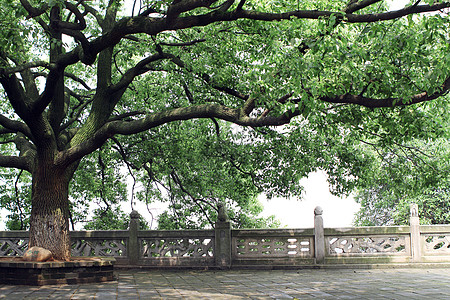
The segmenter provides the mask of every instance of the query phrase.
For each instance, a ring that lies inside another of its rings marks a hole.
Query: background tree
[[[383,151],[379,150],[375,153],[366,148],[366,153],[372,153],[373,158],[365,178],[359,181],[355,200],[361,204],[361,208],[356,217],[355,224],[360,225],[378,226],[387,225],[409,225],[409,203],[418,203],[420,220],[424,224],[446,224],[450,222],[449,204],[450,186],[450,146],[447,138],[430,141],[426,140],[414,140],[407,146],[392,146]]]
[[[393,140],[405,141],[415,135],[420,124],[411,121],[420,114],[422,104],[436,99],[436,107],[448,100],[439,98],[450,89],[448,14],[416,15],[423,12],[437,12],[450,6],[448,1],[415,2],[398,11],[389,11],[384,1],[374,0],[348,1],[213,1],[147,1],[130,16],[122,17],[119,13],[122,2],[113,0],[96,2],[51,0],[47,2],[8,0],[1,2],[0,65],[0,82],[4,91],[2,98],[0,166],[27,171],[32,177],[30,232],[30,246],[42,246],[52,251],[56,259],[66,259],[70,256],[69,221],[69,185],[83,158],[98,149],[113,137],[134,135],[173,122],[202,118],[212,118],[254,128],[258,135],[249,137],[249,143],[257,143],[264,134],[257,131],[257,127],[292,125],[284,134],[265,134],[275,147],[265,149],[275,156],[281,154],[279,146],[286,140],[294,142],[291,153],[311,158],[310,167],[327,166],[334,191],[343,192],[351,188],[360,169],[364,167],[364,155],[355,152],[359,140],[366,138],[366,131],[377,133],[396,121],[398,128],[390,127]],[[301,145],[304,132],[317,135],[324,151],[319,158],[295,144],[295,137]],[[274,169],[270,164],[262,166],[263,176],[280,176],[292,167],[288,159]],[[272,184],[270,192],[279,193],[283,186]]]

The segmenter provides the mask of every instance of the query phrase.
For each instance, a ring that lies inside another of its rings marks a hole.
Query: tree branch
[[[438,11],[442,9],[450,7],[450,2],[444,2],[431,5],[424,5],[410,6],[396,11],[392,11],[374,14],[355,14],[336,11],[300,10],[281,13],[273,13],[245,10],[223,11],[217,10],[201,15],[194,16],[178,17],[181,12],[198,7],[206,7],[216,1],[211,0],[206,1],[195,0],[189,1],[179,1],[175,4],[172,4],[170,10],[172,15],[167,18],[140,16],[124,18],[115,23],[113,28],[89,43],[89,46],[82,50],[80,46],[68,53],[61,55],[58,62],[61,66],[66,65],[73,64],[80,60],[86,64],[91,64],[95,61],[96,55],[106,48],[111,47],[119,43],[121,39],[130,34],[143,33],[154,36],[161,32],[180,29],[206,26],[213,23],[224,21],[234,21],[240,19],[249,19],[267,21],[271,21],[288,20],[292,18],[311,19],[327,18],[334,14],[338,20],[342,19],[350,23],[365,23],[396,19],[405,16],[412,14]],[[362,1],[360,7],[371,2]],[[88,6],[83,3],[86,9]]]
[[[194,202],[200,209],[207,219],[209,223],[213,226],[214,226],[214,222],[212,222],[204,208],[201,206],[199,202],[202,202],[210,206],[214,209],[217,210],[214,205],[203,199],[194,197],[195,196],[190,193],[189,193],[182,183],[179,177],[175,171],[175,169],[174,168],[170,175],[172,178],[175,184],[177,184],[181,191],[190,197]]]
[[[7,95],[9,100],[15,111],[26,123],[30,116],[30,100],[27,98],[24,90],[15,74],[0,76],[0,83],[3,87]]]
[[[29,17],[32,18],[39,16],[46,12],[47,9],[49,8],[47,3],[45,2],[43,2],[40,9],[34,7],[26,0],[20,0],[20,1],[22,5],[27,11],[29,13]]]
[[[255,101],[256,99],[252,97],[248,97],[248,98],[245,102],[242,108],[242,113],[247,116],[249,116],[251,112],[252,112],[255,107]]]
[[[87,1],[81,1],[81,5],[84,7],[85,11],[91,14],[96,19],[98,24],[102,27],[104,20],[101,16],[97,11],[97,10],[92,7],[85,2]]]
[[[60,69],[50,70],[50,71],[47,77],[46,84],[43,92],[37,100],[32,103],[31,113],[34,115],[41,114],[47,107],[51,102],[54,96],[54,94],[58,86],[56,83],[60,78],[62,72],[64,71]]]
[[[125,88],[134,80],[134,78],[150,70],[147,66],[149,64],[156,61],[166,58],[165,54],[160,53],[158,53],[147,57],[143,59],[139,62],[132,68],[131,68],[125,73],[117,84],[113,85],[112,85],[110,89],[113,93]]]
[[[170,46],[175,46],[179,47],[188,46],[194,45],[201,42],[205,42],[207,40],[205,39],[197,39],[192,41],[184,43],[163,43],[165,42],[159,43],[159,45]]]
[[[143,115],[147,114],[143,111],[131,111],[133,112],[129,112],[118,115],[112,116],[108,121],[108,122],[119,121],[123,120],[127,118],[139,115]]]
[[[254,118],[242,114],[241,109],[233,109],[214,103],[206,104],[188,107],[177,108],[165,111],[157,112],[149,115],[143,119],[130,121],[129,122],[119,121],[108,122],[103,126],[88,140],[59,153],[56,161],[57,164],[68,165],[80,159],[84,156],[96,150],[108,139],[117,134],[125,135],[129,135],[144,131],[161,125],[166,123],[197,118],[215,118],[227,121],[243,126],[259,127],[268,126],[279,126],[289,123],[292,118],[302,113],[298,110],[287,112],[278,116],[270,116]]]
[[[81,104],[73,113],[71,118],[65,123],[60,126],[60,129],[61,131],[66,129],[75,122],[76,122],[81,115],[84,110],[93,100],[94,99],[89,99],[89,100]]]
[[[30,130],[28,126],[26,124],[19,121],[15,121],[8,118],[3,115],[0,115],[0,125],[12,131],[13,132],[20,132],[22,133],[29,138],[32,139],[32,135]]]
[[[17,131],[12,130],[2,127],[0,127],[0,135],[7,134],[15,133]]]
[[[348,94],[331,97],[324,97],[320,98],[322,101],[332,103],[340,103],[355,104],[371,108],[392,107],[410,105],[433,100],[446,94],[447,94],[450,89],[450,77],[448,77],[435,93],[430,95],[426,92],[421,93],[414,95],[409,98],[407,102],[403,102],[401,98],[388,98],[380,99],[365,97],[361,95],[356,95]]]
[[[378,2],[380,2],[383,0],[364,0],[360,1],[356,0],[357,1],[351,1],[344,11],[346,13],[353,13],[364,8],[369,6]]]
[[[181,14],[181,13],[193,10],[193,9],[201,7],[210,7],[213,3],[217,1],[218,0],[185,0],[183,1],[175,1],[168,7],[166,16],[166,20],[169,24]]]
[[[6,140],[2,140],[0,141],[0,145],[9,144],[14,143],[14,139],[4,139]]]
[[[86,27],[86,23],[83,15],[78,9],[75,5],[65,0],[64,4],[67,9],[72,13],[75,15],[75,21],[76,19],[77,23],[58,21],[58,26],[61,28],[72,30],[84,30]]]
[[[213,88],[217,90],[238,98],[247,101],[249,97],[248,95],[245,95],[231,88],[227,87],[220,86],[213,83],[210,76],[209,75],[205,73],[200,73],[202,74],[196,74],[199,76],[208,84]],[[167,53],[163,54],[172,60],[172,62],[176,64],[178,66],[183,69],[187,69],[190,72],[192,72],[180,58],[174,55]]]
[[[373,14],[358,14],[327,11],[307,10],[303,10],[280,13],[271,13],[241,10],[232,14],[223,14],[224,21],[230,21],[236,18],[242,18],[265,21],[273,21],[288,20],[293,17],[304,19],[317,19],[325,17],[330,17],[331,15],[335,15],[339,18],[344,20],[349,23],[367,23],[390,20],[397,19],[412,14],[431,12],[450,7],[450,2],[445,2],[441,3],[437,3],[432,5],[421,5],[405,7],[399,10]],[[185,20],[180,17],[180,22]]]
[[[206,1],[194,0],[190,1],[176,1],[170,6],[169,10],[172,15],[167,18],[155,18],[144,16],[138,16],[130,18],[124,18],[116,23],[113,28],[101,36],[89,43],[89,47],[82,49],[78,47],[66,54],[60,56],[59,63],[64,65],[73,64],[80,60],[86,64],[92,64],[95,60],[96,55],[106,48],[116,45],[124,37],[130,34],[141,33],[145,33],[149,35],[155,35],[161,32],[165,31],[209,25],[209,24],[222,21],[233,21],[239,19],[250,19],[268,21],[287,20],[293,17],[307,19],[316,19],[324,17],[329,17],[334,14],[339,18],[343,18],[346,22],[357,23],[373,22],[385,20],[390,20],[402,17],[411,14],[436,11],[450,7],[450,3],[446,2],[429,5],[421,5],[406,7],[400,10],[375,14],[357,14],[327,11],[305,10],[293,11],[282,13],[270,13],[254,11],[238,10],[227,12],[216,10],[210,13],[196,16],[178,17],[181,12],[198,7],[207,7],[216,1],[210,0]],[[365,5],[370,2],[363,1],[359,6]],[[87,10],[89,6],[83,2],[83,5]],[[100,24],[104,23],[99,16]],[[89,10],[90,14],[95,12]],[[170,19],[174,19],[169,22],[166,22]]]
[[[64,71],[64,76],[69,78],[79,83],[87,90],[92,90],[92,88],[82,79],[78,77],[71,73],[65,72]]]
[[[52,69],[54,66],[47,62],[43,61],[32,61],[34,62],[25,63],[15,67],[7,68],[0,68],[0,76],[3,75],[7,75],[15,73],[21,72],[28,69],[38,67],[43,67],[48,69]]]
[[[279,104],[283,104],[286,103],[289,98],[292,97],[293,93],[291,93],[293,92],[289,93],[276,100],[276,102],[281,103]],[[271,109],[266,109],[261,115],[261,117],[265,117],[269,114],[272,109],[270,108]]]
[[[84,51],[88,53],[90,44],[89,41],[81,31],[64,28],[62,30],[61,28],[61,33],[73,37],[76,41],[80,43]]]
[[[240,1],[236,9],[236,11],[242,10],[243,7],[246,1],[247,0],[240,0]]]
[[[26,157],[10,156],[6,156],[0,155],[0,167],[10,168],[14,168],[22,170],[25,170],[31,173],[31,167],[29,161]]]

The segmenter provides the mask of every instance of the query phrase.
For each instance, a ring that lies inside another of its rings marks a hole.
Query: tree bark
[[[71,251],[71,246],[69,232],[69,204],[68,193],[69,179],[64,169],[58,168],[49,164],[43,164],[39,165],[33,175],[32,190],[32,209],[30,223],[30,232],[29,247],[36,246],[42,247],[51,251],[54,259],[66,261],[70,259]]]

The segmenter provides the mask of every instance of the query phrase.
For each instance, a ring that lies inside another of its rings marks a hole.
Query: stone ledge
[[[92,258],[81,258],[73,257],[72,261],[64,262],[57,261],[45,262],[24,262],[17,258],[4,258],[0,259],[0,284],[27,285],[71,284],[101,282],[116,280],[113,274],[115,258],[102,258],[98,257]]]
[[[313,269],[333,270],[358,269],[446,269],[450,268],[450,262],[442,262],[438,263],[396,263],[352,264],[326,264],[292,265],[250,265],[246,264],[238,265],[234,265],[230,268],[233,270],[290,270]]]

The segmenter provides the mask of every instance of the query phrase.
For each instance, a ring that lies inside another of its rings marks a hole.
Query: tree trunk
[[[42,247],[51,251],[55,259],[62,260],[69,260],[70,256],[71,246],[69,232],[69,205],[68,194],[69,176],[67,176],[65,171],[42,163],[33,174],[32,191],[32,209],[30,223],[30,234],[29,247],[36,246]]]

